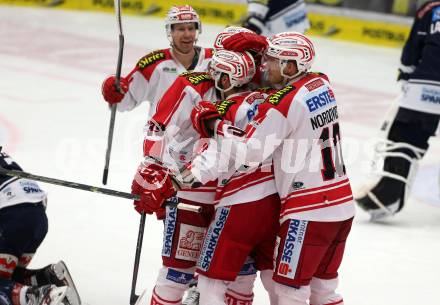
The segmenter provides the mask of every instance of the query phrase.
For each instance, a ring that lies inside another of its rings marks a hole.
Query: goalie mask
[[[248,52],[244,52],[244,53],[225,50],[217,50],[212,57],[209,68],[209,72],[215,82],[215,87],[222,93],[236,87],[240,87],[249,83],[254,77],[256,70],[256,66],[252,55]],[[220,88],[220,79],[223,74],[228,75],[231,84],[229,88]]]

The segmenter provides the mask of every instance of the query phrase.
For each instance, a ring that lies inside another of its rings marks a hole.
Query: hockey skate
[[[29,287],[25,295],[26,300],[25,301],[27,305],[72,305],[68,302],[67,297],[70,289],[66,286],[61,287],[57,287],[54,285],[46,285],[39,287]]]
[[[187,291],[187,292],[186,296],[182,302],[182,305],[198,305],[199,303],[200,293],[198,290],[197,286],[191,286]]]
[[[70,288],[67,294],[67,298],[70,305],[81,305],[81,300],[72,278],[69,272],[65,263],[61,259],[58,263],[47,266],[44,270],[45,275],[50,283],[55,285],[58,287],[66,286]]]

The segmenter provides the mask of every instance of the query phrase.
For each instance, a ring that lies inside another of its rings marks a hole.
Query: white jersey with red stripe
[[[232,164],[227,172],[219,172],[218,182],[214,204],[218,207],[257,201],[277,192],[274,179],[272,159],[269,159],[262,165],[254,169],[250,169],[242,168],[237,172]],[[229,123],[241,129],[245,129],[247,125],[255,116],[258,112],[258,107],[267,97],[272,89],[259,89],[253,92],[242,92],[229,97],[225,100],[217,103],[217,109],[222,116],[224,122]],[[230,161],[235,162],[231,159]]]
[[[144,149],[144,156],[150,156],[160,160],[168,168],[175,172],[177,172],[192,160],[199,150],[203,148],[199,135],[192,125],[190,115],[193,107],[201,101],[215,101],[217,98],[214,83],[209,74],[201,72],[194,72],[181,74],[158,102],[157,109],[154,115],[148,122],[145,128]],[[192,190],[179,191],[177,195],[180,198],[195,202],[212,204],[214,198],[216,182],[210,182],[208,184]]]
[[[118,111],[128,111],[133,109],[143,102],[147,101],[151,102],[149,116],[150,118],[156,110],[157,103],[162,97],[166,91],[174,82],[181,73],[187,72],[187,70],[174,56],[171,48],[154,51],[148,54],[139,60],[136,66],[127,76],[129,83],[129,89],[121,102],[117,104]],[[207,71],[207,67],[212,55],[212,49],[196,47],[196,54],[194,66],[190,71],[199,72]]]
[[[218,124],[217,136],[222,139],[222,144],[229,142],[233,147],[232,158],[240,158],[247,166],[254,167],[272,155],[274,165],[274,171],[276,186],[282,201],[281,222],[288,218],[315,221],[339,221],[351,218],[354,214],[353,198],[349,180],[346,174],[342,158],[340,142],[341,138],[336,101],[328,79],[325,75],[316,73],[307,73],[287,86],[270,95],[264,103],[260,105],[258,114],[247,127],[245,136],[240,138],[230,133],[228,125],[222,123]],[[200,172],[205,169],[194,166],[192,170],[195,176],[201,177]],[[194,164],[200,164],[197,159]]]

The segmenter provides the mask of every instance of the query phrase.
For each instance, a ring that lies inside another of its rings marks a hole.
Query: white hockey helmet
[[[228,26],[230,27],[226,27],[223,31],[219,33],[215,39],[214,44],[214,49],[224,49],[223,42],[226,39],[237,33],[243,32],[254,33],[254,32],[246,28],[237,26]]]
[[[220,92],[224,92],[236,87],[240,87],[249,83],[254,77],[256,70],[256,65],[252,55],[248,52],[236,52],[227,50],[223,50],[216,50],[210,62],[209,72],[215,82],[215,86]],[[230,80],[231,86],[228,88],[220,88],[219,83],[222,74],[228,75]]]
[[[280,60],[280,67],[282,75],[287,78],[294,78],[300,74],[309,71],[312,65],[315,57],[315,52],[313,43],[303,34],[296,32],[284,32],[272,36],[267,39],[268,43],[268,47],[265,54],[268,56],[276,58]],[[299,72],[293,76],[284,75],[283,71],[288,61],[295,61]]]
[[[189,5],[185,5],[181,6],[172,6],[168,11],[165,20],[165,24],[168,40],[172,41],[171,33],[172,29],[172,25],[176,24],[189,23],[195,23],[199,34],[202,32],[202,28],[201,23],[199,16],[195,10]]]

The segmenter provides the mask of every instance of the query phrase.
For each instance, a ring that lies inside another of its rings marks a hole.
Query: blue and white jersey
[[[423,80],[433,82],[437,82],[440,87],[440,1],[429,1],[417,11],[411,31],[402,53],[399,79],[408,80]]]
[[[35,181],[16,177],[12,177],[0,174],[0,209],[11,206],[26,203],[40,203],[45,204],[47,195],[39,186]],[[0,166],[9,170],[13,170],[22,171],[22,169],[10,156],[3,152],[0,152]]]
[[[399,106],[405,108],[421,112],[440,115],[440,1],[430,1],[421,7],[417,12],[411,31],[410,35],[403,49],[398,80],[404,81],[402,88],[402,94],[399,100]]]

